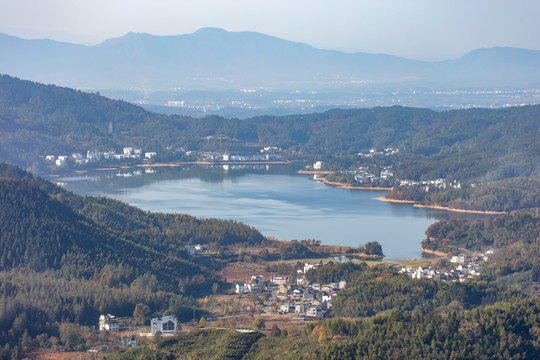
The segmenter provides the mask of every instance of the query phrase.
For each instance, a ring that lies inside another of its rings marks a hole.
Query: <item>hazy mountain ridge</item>
[[[0,72],[46,83],[52,83],[79,88],[144,88],[149,90],[181,88],[192,89],[238,89],[243,87],[296,88],[333,88],[370,85],[387,86],[391,85],[477,88],[497,86],[507,88],[540,87],[540,51],[510,48],[478,49],[458,59],[436,62],[410,60],[391,55],[358,53],[348,54],[336,51],[320,50],[305,44],[284,40],[255,32],[228,32],[222,29],[204,28],[192,34],[173,36],[158,36],[142,33],[129,33],[121,37],[107,40],[97,46],[86,46],[47,40],[24,40],[12,36],[0,34],[0,51],[4,54],[0,60]]]

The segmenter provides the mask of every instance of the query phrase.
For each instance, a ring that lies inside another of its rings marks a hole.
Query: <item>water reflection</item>
[[[61,179],[69,190],[85,195],[103,195],[115,198],[149,211],[188,213],[197,217],[233,219],[254,226],[265,235],[285,240],[317,239],[327,244],[358,246],[369,241],[378,241],[382,244],[384,253],[390,258],[418,258],[422,256],[420,243],[425,236],[425,231],[430,224],[442,219],[470,217],[471,215],[424,208],[416,208],[407,204],[396,204],[379,201],[374,198],[385,195],[385,191],[350,191],[331,187],[296,174],[299,166],[254,166],[230,167],[226,170],[221,167],[190,166],[181,167],[160,167],[153,173],[142,172],[135,176],[116,176],[115,171],[92,174],[88,179],[72,178]]]

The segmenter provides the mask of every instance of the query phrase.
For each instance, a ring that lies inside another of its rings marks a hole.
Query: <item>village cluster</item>
[[[479,276],[482,269],[482,266],[477,263],[481,261],[488,261],[489,257],[495,253],[496,249],[490,248],[484,254],[478,253],[468,255],[464,254],[455,255],[450,259],[450,263],[456,265],[455,268],[447,270],[443,270],[431,267],[425,268],[420,267],[416,269],[409,267],[404,267],[400,269],[400,272],[408,275],[414,278],[432,278],[444,281],[463,282],[467,279]]]
[[[104,152],[88,150],[85,157],[80,153],[74,153],[71,155],[58,155],[60,156],[49,155],[45,156],[45,160],[52,162],[57,166],[62,166],[71,161],[73,163],[77,165],[83,165],[104,160],[114,160],[141,159],[141,158],[148,159],[154,158],[157,154],[156,152],[143,152],[143,150],[139,148],[128,147],[124,147],[122,153],[117,154],[114,150]]]
[[[268,313],[289,314],[296,314],[295,320],[305,320],[308,318],[321,318],[333,308],[332,299],[346,286],[346,281],[342,280],[337,283],[332,282],[328,284],[310,283],[306,280],[305,273],[310,270],[318,268],[319,264],[313,264],[305,263],[304,268],[298,270],[295,284],[291,284],[291,279],[287,276],[272,276],[269,281],[265,281],[263,275],[254,275],[249,282],[236,284],[235,291],[238,294],[258,293],[263,292],[269,293],[270,297],[265,304],[264,312]]]
[[[364,166],[359,166],[361,167],[338,172],[343,175],[354,176],[354,182],[359,185],[368,184],[379,184],[384,182],[388,184],[389,181],[391,185],[412,186],[419,186],[426,192],[428,192],[435,189],[444,190],[448,188],[461,188],[461,183],[455,180],[452,182],[447,182],[447,180],[443,178],[432,180],[428,180],[418,181],[406,179],[396,179],[392,170],[391,171],[392,166],[376,166],[381,169],[378,175],[370,173],[368,167]],[[359,157],[372,158],[376,156],[388,156],[398,154],[400,149],[387,148],[382,151],[372,148],[367,154],[358,153]],[[323,170],[326,164],[321,161],[316,161],[312,166],[314,170]],[[319,175],[315,175],[316,180]]]
[[[268,146],[260,149],[258,153],[244,154],[231,154],[227,149],[224,153],[218,152],[204,152],[199,154],[199,159],[204,160],[230,162],[260,161],[277,160],[281,160],[281,157],[277,156],[277,154],[281,153],[282,149],[278,147],[272,146]]]
[[[142,148],[128,147],[124,147],[121,153],[117,153],[113,150],[105,151],[88,150],[85,157],[80,153],[77,152],[70,155],[47,155],[43,157],[47,162],[52,163],[59,167],[66,165],[85,165],[102,161],[115,160],[138,160],[142,159],[147,160],[153,159],[157,156],[157,152],[143,152]],[[188,156],[194,156],[200,160],[205,161],[242,162],[257,161],[280,160],[277,154],[282,152],[282,149],[277,147],[263,147],[258,152],[251,154],[230,154],[227,150],[225,153],[217,152],[204,152],[198,153],[191,151],[186,151],[183,147],[174,148],[167,145],[166,151],[180,152]]]
[[[327,284],[311,283],[306,279],[306,272],[319,267],[321,263],[304,263],[303,269],[298,269],[295,282],[288,276],[273,276],[266,282],[263,275],[253,275],[249,281],[235,284],[234,291],[238,295],[249,294],[268,294],[263,311],[267,313],[283,315],[293,315],[292,320],[303,321],[321,318],[327,316],[333,307],[332,301],[346,285],[346,281],[332,282]],[[99,331],[115,332],[127,334],[118,339],[119,348],[134,347],[138,344],[136,335],[146,337],[160,335],[166,336],[178,334],[179,324],[175,315],[152,318],[150,322],[150,329],[146,328],[136,329],[130,318],[127,326],[127,319],[121,327],[121,323],[114,315],[109,314],[99,316]],[[483,267],[477,263],[487,261],[497,250],[490,247],[485,253],[458,254],[451,257],[450,262],[456,268],[444,270],[431,267],[414,269],[410,267],[401,268],[400,273],[406,274],[414,278],[430,278],[446,281],[461,282],[479,275]],[[187,252],[192,256],[206,251],[204,244],[186,245]],[[346,262],[351,260],[343,256],[338,256],[333,259],[339,262]]]

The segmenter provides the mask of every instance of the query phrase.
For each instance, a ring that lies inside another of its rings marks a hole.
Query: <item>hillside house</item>
[[[119,324],[114,315],[108,314],[106,315],[101,315],[99,319],[99,330],[101,331],[118,332],[119,330]]]
[[[154,335],[159,331],[163,335],[172,335],[176,334],[177,330],[178,324],[176,317],[172,316],[162,316],[164,317],[153,318],[151,321],[151,334]]]
[[[250,290],[247,284],[236,284],[235,291],[238,294],[245,294],[250,292]]]

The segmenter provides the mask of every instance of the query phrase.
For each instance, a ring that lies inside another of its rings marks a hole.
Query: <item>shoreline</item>
[[[114,166],[94,167],[85,169],[71,168],[61,172],[62,173],[44,173],[39,176],[50,178],[55,178],[75,174],[79,175],[88,173],[94,171],[115,171],[123,169],[142,168],[177,167],[187,165],[263,165],[267,164],[272,165],[286,165],[294,163],[294,160],[284,160],[280,161],[230,161],[226,162],[222,161],[217,162],[207,161],[179,161],[152,163],[121,164],[115,164]]]
[[[324,178],[314,178],[313,180],[317,181],[321,181],[327,185],[345,189],[354,190],[362,190],[383,191],[389,191],[393,189],[391,188],[379,187],[361,187],[355,186],[348,184],[336,182],[332,182],[327,180]]]
[[[429,205],[415,204],[414,207],[421,208],[426,208],[440,210],[444,210],[453,212],[470,213],[476,214],[497,215],[504,215],[509,213],[507,212],[492,211],[472,210],[460,209],[450,208],[445,206],[435,205]]]
[[[248,165],[281,164],[290,164],[293,162],[290,160],[285,160],[281,161],[220,161],[216,162],[208,161],[182,161],[166,163],[139,164],[135,165],[137,167],[164,167],[168,166],[173,167],[184,165],[240,165],[244,164]]]
[[[444,257],[450,255],[449,253],[445,253],[441,251],[426,249],[422,248],[422,250],[420,251],[427,253],[435,255],[440,257]]]
[[[504,215],[509,213],[507,212],[489,211],[475,210],[471,210],[450,208],[445,206],[435,205],[423,205],[411,200],[404,200],[390,199],[383,197],[377,197],[376,200],[392,203],[413,204],[413,207],[420,208],[425,208],[439,210],[455,212],[476,214],[497,215]]]
[[[415,201],[408,200],[404,200],[390,199],[383,196],[381,197],[377,197],[374,199],[381,201],[392,203],[413,204],[415,204]]]
[[[325,175],[330,174],[335,172],[336,171],[320,170],[300,170],[296,173],[300,174],[317,175]]]

